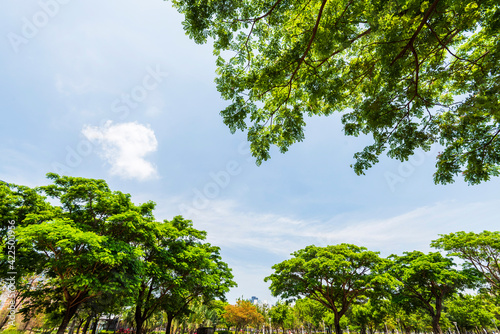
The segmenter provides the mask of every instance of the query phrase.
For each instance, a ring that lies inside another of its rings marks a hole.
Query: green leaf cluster
[[[217,89],[230,104],[220,112],[224,122],[232,132],[239,130],[246,131],[258,164],[270,158],[270,149],[273,144],[285,153],[292,144],[303,140],[307,116],[327,116],[341,111],[345,134],[355,136],[365,134],[373,136],[373,143],[355,155],[354,171],[360,175],[376,163],[382,153],[402,161],[406,160],[419,148],[428,151],[433,144],[441,145],[443,150],[437,157],[435,183],[451,183],[458,174],[473,185],[499,175],[500,149],[500,116],[499,112],[500,66],[500,4],[495,0],[383,0],[352,1],[348,0],[228,0],[219,1],[173,0],[173,4],[184,17],[185,32],[199,44],[213,39],[214,53],[217,57]]]
[[[17,292],[16,297],[23,313],[27,317],[44,313],[59,324],[58,334],[62,334],[77,312],[89,314],[89,320],[104,312],[120,312],[126,307],[134,307],[137,333],[141,332],[146,321],[161,311],[186,311],[189,303],[200,297],[207,303],[216,298],[224,299],[225,293],[235,284],[230,269],[222,260],[217,247],[205,242],[206,232],[195,229],[191,221],[178,216],[169,221],[157,222],[152,214],[156,204],[150,201],[140,205],[133,204],[129,195],[118,191],[111,191],[104,180],[99,180],[65,176],[48,173],[51,184],[32,189],[22,186],[0,184],[0,211],[3,219],[0,230],[2,238],[0,264],[2,278],[8,278],[11,272],[16,271]],[[16,256],[14,268],[9,256],[12,235],[15,236]]]

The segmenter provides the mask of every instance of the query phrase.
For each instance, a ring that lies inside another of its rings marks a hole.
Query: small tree
[[[185,219],[180,216],[175,216],[172,221],[165,221],[157,226],[157,231],[148,238],[143,244],[139,245],[144,251],[139,278],[140,282],[134,294],[135,310],[136,334],[141,334],[143,323],[154,314],[163,310],[169,314],[170,320],[167,324],[167,331],[170,331],[171,320],[180,314],[175,313],[180,310],[185,315],[189,302],[201,296],[207,301],[216,298],[224,299],[229,288],[235,285],[231,271],[221,259],[219,252],[219,248],[203,242],[206,237],[206,232],[195,229],[191,221]]]
[[[477,270],[481,272],[490,285],[493,293],[500,295],[500,231],[485,231],[478,233],[471,232],[467,233],[462,231],[443,235],[438,239],[432,242],[431,246],[447,251],[449,255],[456,256],[467,261]]]
[[[393,262],[389,267],[389,271],[400,284],[394,291],[394,301],[398,303],[424,310],[432,319],[432,329],[434,334],[442,334],[440,323],[444,302],[458,291],[467,288],[473,288],[477,282],[477,273],[469,271],[455,269],[455,265],[451,259],[443,256],[438,252],[426,254],[417,251],[405,252],[403,256],[391,255]]]
[[[264,322],[264,318],[258,311],[256,306],[249,301],[245,300],[238,300],[235,306],[230,304],[225,306],[225,312],[223,316],[226,322],[236,327],[237,332],[241,329],[249,325],[253,325],[258,326]]]
[[[16,230],[21,271],[31,271],[42,278],[35,289],[23,290],[22,294],[30,301],[23,309],[23,313],[38,312],[54,313],[54,317],[60,317],[59,334],[63,333],[80,306],[87,301],[104,293],[127,293],[134,283],[136,263],[140,254],[131,243],[142,238],[152,223],[152,211],[154,204],[150,202],[136,207],[130,200],[130,196],[119,192],[111,192],[105,181],[63,176],[49,172],[48,177],[54,184],[37,188],[37,191],[53,199],[56,204],[37,200],[38,209],[24,215],[23,208],[19,209],[20,226]]]
[[[271,307],[269,314],[271,319],[272,324],[273,324],[277,327],[281,327],[283,333],[285,334],[286,328],[292,328],[293,324],[293,310],[289,303],[281,301],[278,301],[277,304]]]
[[[469,331],[473,331],[478,328],[489,328],[492,324],[492,319],[496,318],[493,310],[497,307],[484,295],[459,295],[457,294],[445,302],[445,304],[447,311],[447,316],[451,322],[456,323],[461,332],[466,333]]]
[[[313,328],[319,328],[326,311],[326,309],[323,305],[316,301],[312,299],[308,298],[302,298],[297,300],[294,307],[296,310],[300,320],[308,328],[308,332],[311,333]]]
[[[307,297],[320,303],[334,314],[334,326],[336,334],[342,334],[340,320],[346,313],[351,305],[356,302],[359,296],[372,294],[382,283],[387,283],[388,275],[378,275],[377,268],[383,261],[376,252],[368,251],[366,248],[348,244],[342,244],[333,246],[322,247],[310,246],[296,252],[292,253],[293,257],[273,266],[275,273],[265,278],[265,282],[271,280],[271,290],[273,295],[288,298]]]

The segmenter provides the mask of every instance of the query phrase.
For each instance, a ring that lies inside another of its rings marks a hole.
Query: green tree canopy
[[[498,308],[489,300],[483,295],[479,294],[477,295],[456,295],[449,299],[445,304],[447,311],[447,315],[451,322],[456,323],[461,332],[466,333],[469,331],[473,331],[478,328],[487,328],[492,325],[492,321],[495,317],[493,310]]]
[[[17,255],[21,272],[32,272],[40,278],[35,288],[21,291],[28,301],[24,308],[25,314],[42,312],[60,314],[62,320],[58,330],[58,334],[62,334],[81,305],[106,293],[119,292],[123,294],[130,292],[134,282],[137,262],[142,254],[140,249],[136,249],[133,243],[144,238],[154,226],[152,219],[152,211],[154,204],[150,202],[137,206],[130,201],[130,196],[119,192],[111,192],[105,181],[63,176],[48,173],[48,177],[54,184],[37,188],[38,192],[53,199],[57,204],[52,204],[37,200],[32,203],[40,206],[25,215],[23,210],[24,202],[20,201],[19,216],[19,227],[15,228],[18,245]],[[36,197],[29,191],[25,191],[32,198]]]
[[[304,140],[305,116],[328,116],[335,112],[343,112],[344,133],[348,135],[371,134],[374,142],[355,155],[354,172],[361,174],[379,160],[379,156],[386,150],[389,157],[405,161],[418,147],[428,151],[433,143],[440,143],[444,149],[437,157],[435,182],[450,183],[460,172],[468,183],[479,183],[499,174],[500,152],[500,122],[499,105],[500,73],[499,69],[500,51],[500,5],[497,0],[372,0],[362,1],[340,0],[233,0],[217,1],[173,0],[174,5],[185,17],[183,24],[188,35],[199,44],[213,38],[217,64],[217,89],[230,105],[220,113],[232,132],[238,130],[247,131],[253,154],[259,163],[269,158],[270,145],[275,145],[284,153],[293,143]]]
[[[196,298],[201,297],[207,301],[217,298],[224,299],[230,287],[236,286],[231,271],[226,264],[222,261],[219,252],[219,248],[203,242],[206,237],[206,232],[195,229],[191,221],[185,219],[180,216],[176,216],[170,221],[166,220],[158,226],[157,233],[149,237],[140,247],[144,249],[144,255],[139,276],[140,282],[134,294],[135,310],[136,334],[141,334],[144,322],[163,309],[171,318],[166,329],[170,331],[171,320],[177,316],[185,314],[188,304]],[[176,311],[182,311],[179,315]]]
[[[40,195],[36,190],[25,186],[10,184],[0,181],[0,217],[2,218],[0,222],[0,276],[3,280],[2,290],[9,287],[16,287],[11,300],[18,310],[26,299],[26,295],[21,292],[33,289],[38,283],[39,278],[33,264],[40,255],[32,249],[21,253],[16,245],[16,237],[15,232],[16,228],[25,226],[24,220],[28,214],[39,213],[52,207],[46,200],[44,196]],[[0,317],[0,329],[8,321],[8,314],[5,314]]]
[[[439,252],[433,252],[426,254],[419,251],[413,251],[411,252],[405,252],[403,256],[391,255],[393,262],[389,266],[389,271],[400,284],[396,289],[394,299],[397,302],[403,305],[407,309],[411,307],[425,311],[432,319],[432,329],[435,334],[442,334],[440,323],[444,302],[458,291],[468,288],[474,288],[477,281],[477,274],[473,271],[457,270],[451,258],[443,257]]]
[[[274,328],[281,328],[283,334],[285,333],[287,328],[292,328],[294,319],[293,314],[293,308],[288,302],[279,300],[275,305],[270,308],[269,314],[271,323]]]
[[[451,255],[456,256],[467,261],[482,273],[491,286],[493,292],[500,296],[500,232],[496,231],[484,231],[480,233],[468,232],[470,233],[462,232],[451,233],[446,235],[441,235],[440,238],[432,242],[432,246],[446,251]]]
[[[147,326],[155,325],[160,310],[184,309],[193,299],[200,298],[207,302],[215,298],[223,299],[229,288],[235,285],[231,271],[221,259],[218,248],[205,242],[206,232],[195,229],[190,221],[178,216],[171,221],[157,222],[152,214],[155,204],[151,201],[138,206],[131,202],[130,195],[110,190],[105,181],[65,176],[49,173],[47,177],[53,181],[50,185],[31,189],[19,186],[0,184],[0,211],[9,221],[1,225],[2,240],[1,249],[2,279],[9,275],[9,271],[17,270],[17,288],[24,303],[22,310],[26,318],[41,313],[47,314],[51,320],[59,322],[58,334],[62,334],[79,309],[86,309],[89,320],[103,312],[119,312],[124,306],[133,304],[134,316],[138,334]],[[16,259],[14,270],[8,256],[13,233],[17,239]],[[12,228],[10,220],[15,221],[16,229]],[[6,320],[2,317],[0,324]]]
[[[324,316],[326,309],[323,305],[316,301],[312,299],[308,298],[299,298],[295,304],[295,308],[298,314],[299,318],[305,326],[309,328],[308,332],[311,332],[311,325],[315,328],[319,328]]]
[[[293,257],[273,266],[275,272],[264,279],[271,282],[270,288],[274,296],[280,296],[284,298],[305,297],[315,300],[334,313],[334,320],[335,330],[337,334],[343,333],[340,327],[340,320],[346,313],[351,305],[356,302],[359,296],[370,294],[379,283],[383,281],[383,276],[378,276],[376,268],[384,261],[379,257],[377,252],[369,251],[365,248],[349,244],[341,244],[325,247],[309,246],[301,250],[292,253]]]

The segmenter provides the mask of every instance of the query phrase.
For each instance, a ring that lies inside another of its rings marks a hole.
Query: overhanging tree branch
[[[395,58],[392,62],[391,66],[400,58],[405,54],[408,49],[413,46],[414,41],[415,41],[417,36],[420,32],[423,27],[427,22],[427,21],[432,13],[436,8],[440,0],[434,0],[434,1],[424,15],[424,16],[420,24],[410,39],[410,40],[403,49]]]

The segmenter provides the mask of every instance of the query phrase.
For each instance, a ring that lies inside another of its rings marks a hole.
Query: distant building
[[[250,300],[252,303],[252,304],[257,305],[259,301],[259,300],[256,296],[252,296]]]

